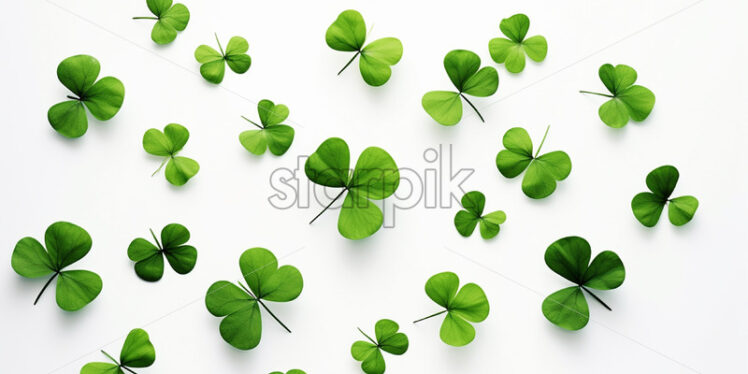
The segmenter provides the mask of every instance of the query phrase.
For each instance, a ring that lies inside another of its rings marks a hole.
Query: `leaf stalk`
[[[477,114],[482,122],[485,123],[485,121],[482,115],[472,103],[472,102],[465,97],[461,92],[460,94],[461,98],[463,98]]]
[[[144,16],[142,17],[134,17],[131,19],[136,20],[159,20],[159,18],[158,17]]]
[[[170,155],[169,157],[165,158],[157,169],[152,173],[152,177],[156,175],[163,167],[166,163],[171,157]]]
[[[604,307],[610,311],[612,311],[612,309],[604,302],[597,296],[584,286],[580,286],[583,290],[590,294],[593,298],[603,305]]]
[[[420,319],[413,321],[414,324],[425,320],[439,315],[443,314],[447,312],[447,310],[446,309],[441,311],[430,315]]]
[[[242,118],[248,122],[252,124],[260,129],[264,129],[264,127],[251,120],[244,116],[241,116],[241,118]]]
[[[310,221],[309,224],[311,224],[320,216],[327,210],[331,207],[331,205],[341,197],[348,189],[346,186],[327,206]]]
[[[54,279],[60,274],[59,271],[55,271],[55,272],[49,279],[45,284],[37,296],[33,304],[34,305],[36,305],[42,295]]]
[[[601,96],[612,98],[614,98],[614,96],[613,95],[600,93],[588,91],[582,90],[581,90],[578,92],[585,94],[589,94]]]
[[[379,347],[379,344],[368,335],[362,330],[358,327],[357,326],[358,331],[367,338],[370,342],[378,347]]]
[[[289,333],[291,333],[291,331],[273,312],[264,304],[262,300],[254,295],[251,290],[242,283],[239,281],[238,283],[244,290],[246,292],[260,304],[276,321],[277,322]]]
[[[222,55],[223,56],[225,57],[225,54],[221,44],[218,38],[217,33],[214,33],[216,41],[218,45]]]
[[[338,75],[339,75],[352,63],[361,52],[359,49],[354,55],[348,62],[337,74]]]
[[[160,251],[161,249],[162,252],[163,248],[161,244],[157,238],[153,230],[149,228],[149,230],[159,249]]]
[[[551,125],[548,125],[545,132],[543,137],[533,158],[537,158],[544,143],[544,142],[546,139],[550,126]]]

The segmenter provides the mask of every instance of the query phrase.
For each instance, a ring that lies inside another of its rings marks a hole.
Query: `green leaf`
[[[433,276],[427,281],[425,289],[428,296],[445,310],[422,319],[417,322],[445,313],[446,315],[440,329],[440,338],[447,344],[454,346],[463,346],[468,344],[475,338],[475,329],[469,322],[478,323],[486,319],[489,313],[489,304],[484,292],[479,286],[473,283],[465,284],[458,292],[459,280],[456,274],[449,272],[443,272]]]
[[[361,362],[361,367],[364,372],[368,374],[381,374],[385,372],[385,362],[381,350],[396,355],[401,355],[407,351],[409,343],[406,335],[397,331],[400,329],[397,323],[388,319],[382,319],[377,322],[375,326],[375,336],[376,340],[374,340],[359,329],[359,331],[370,341],[358,341],[354,342],[351,348],[351,354],[354,359]]]
[[[102,280],[96,273],[84,270],[71,270],[67,271],[61,271],[58,276],[56,288],[56,302],[61,309],[68,311],[76,311],[86,306],[98,296],[102,288]]]
[[[51,125],[56,131],[65,136],[71,138],[76,138],[81,136],[86,133],[88,126],[88,121],[83,104],[79,101],[74,100],[61,102],[50,107],[48,114],[48,120]]]
[[[110,363],[96,362],[88,363],[81,368],[80,374],[126,374],[118,365]]]
[[[647,192],[640,192],[632,200],[631,204],[632,210],[634,215],[640,223],[647,227],[652,227],[656,225],[666,204],[666,202],[661,198],[654,194]]]
[[[166,165],[165,174],[166,179],[173,185],[177,186],[181,186],[187,183],[199,170],[199,165],[195,160],[185,157],[172,157]]]
[[[25,237],[18,241],[12,254],[11,263],[12,267],[16,273],[24,277],[31,278],[35,278],[48,275],[56,270],[56,266],[51,260],[43,246],[36,239],[29,237]]]
[[[172,5],[172,0],[146,0],[150,10],[156,17],[156,22],[153,27],[151,37],[154,42],[162,45],[170,43],[175,40],[178,31],[183,31],[186,27],[190,18],[190,14],[188,8],[180,3]],[[150,17],[135,17],[135,19],[147,19]]]
[[[669,204],[668,209],[668,215],[672,224],[679,226],[686,224],[692,219],[698,207],[698,200],[692,196],[684,196],[673,198],[671,196],[677,184],[679,177],[679,173],[677,169],[670,165],[665,165],[655,169],[648,174],[646,178],[646,183],[651,193],[647,192],[642,192],[634,196],[631,203],[632,210],[634,215],[640,223],[647,227],[652,227],[656,225],[666,204]]]
[[[151,366],[155,360],[155,350],[146,331],[138,328],[131,330],[126,339],[122,348],[120,356],[120,362],[123,366],[141,368]]]
[[[610,93],[610,95],[586,91],[580,91],[584,93],[609,97],[610,99],[599,108],[599,116],[606,125],[616,128],[620,128],[626,125],[630,119],[639,122],[645,120],[651,112],[655,103],[655,95],[648,89],[639,85],[634,85],[638,75],[634,69],[626,65],[621,64],[614,66],[610,64],[603,64],[599,70],[599,77]]]
[[[305,174],[314,183],[330,187],[346,187],[348,183],[350,170],[350,153],[346,142],[339,138],[327,138],[307,160],[305,164]]]
[[[557,240],[548,247],[545,253],[545,261],[548,267],[555,272],[575,284],[583,284],[585,273],[588,267],[591,256],[591,248],[588,242],[583,238],[575,236],[571,236]]]
[[[572,286],[558,291],[545,298],[542,304],[542,310],[545,317],[551,322],[562,328],[569,330],[578,330],[586,326],[589,320],[589,311],[587,302],[581,288],[577,286]]]
[[[603,251],[598,254],[586,270],[583,279],[583,284],[588,287],[600,290],[610,290],[619,287],[623,282],[625,278],[625,269],[623,264],[618,255],[611,251]]]
[[[332,49],[340,51],[358,51],[363,47],[366,37],[366,27],[362,16],[357,10],[346,10],[339,14],[337,18],[327,30],[325,37],[326,42]]]
[[[499,225],[506,221],[506,214],[502,211],[495,211],[483,216],[483,211],[485,203],[485,196],[480,191],[472,191],[467,193],[462,197],[461,202],[464,210],[458,211],[454,219],[454,223],[457,230],[461,235],[466,237],[470,236],[480,221],[480,226],[481,236],[485,239],[489,239],[495,237],[500,231]]]
[[[200,71],[202,76],[208,81],[215,84],[221,83],[224,77],[226,63],[231,70],[238,74],[243,74],[251,67],[251,58],[246,53],[249,47],[248,42],[243,37],[235,36],[230,39],[225,52],[219,52],[212,48],[206,45],[199,45],[194,54],[196,60],[201,64]],[[221,49],[220,43],[216,34],[216,41]]]
[[[301,274],[295,267],[289,265],[279,266],[276,258],[268,249],[257,247],[245,251],[241,256],[239,261],[241,270],[245,280],[256,297],[270,301],[283,302],[287,302],[296,299],[300,294],[303,288],[303,280]]]
[[[199,164],[195,161],[186,157],[177,157],[176,155],[184,146],[189,138],[189,132],[185,127],[175,123],[171,123],[165,127],[163,132],[157,129],[148,129],[144,135],[142,142],[144,150],[148,153],[157,156],[166,156],[162,164],[166,163],[165,177],[172,185],[179,186],[186,184],[199,170]],[[153,173],[155,175],[161,168],[161,167]]]
[[[227,64],[231,70],[238,74],[243,74],[251,67],[251,58],[245,53],[249,50],[249,45],[245,38],[237,36],[233,36],[227,45],[225,59]]]
[[[162,229],[160,244],[152,232],[156,245],[143,238],[137,238],[133,240],[128,248],[128,256],[132,261],[136,262],[135,267],[136,274],[142,279],[148,281],[156,281],[160,280],[163,274],[164,264],[164,255],[172,268],[179,274],[187,274],[193,269],[196,263],[197,255],[197,251],[194,247],[187,245],[183,245],[190,239],[190,232],[182,225],[173,223],[166,226]]]
[[[284,154],[290,147],[293,141],[295,132],[293,128],[287,125],[281,123],[288,117],[289,113],[288,107],[282,104],[275,105],[271,100],[261,100],[258,104],[258,112],[262,126],[259,125],[244,117],[243,118],[254,125],[260,128],[259,130],[248,130],[240,133],[239,138],[241,145],[250,152],[257,155],[263,155],[268,147],[273,154],[279,156]]]
[[[500,24],[500,29],[507,38],[495,38],[489,41],[489,51],[493,60],[499,64],[504,63],[507,70],[512,73],[519,73],[525,68],[525,55],[537,62],[543,61],[547,54],[547,40],[542,36],[538,35],[525,39],[530,23],[529,18],[523,14],[516,14],[508,18],[502,20]]]
[[[111,77],[104,77],[87,90],[82,101],[94,117],[99,120],[104,121],[111,119],[118,112],[122,105],[124,98],[124,85],[117,78]]]
[[[422,105],[425,111],[437,122],[443,125],[450,126],[457,124],[462,117],[462,103],[461,98],[458,92],[448,91],[430,91],[425,94],[422,99]]]
[[[671,223],[677,226],[681,226],[689,222],[693,217],[698,207],[698,200],[692,196],[682,196],[669,200],[668,215]]]

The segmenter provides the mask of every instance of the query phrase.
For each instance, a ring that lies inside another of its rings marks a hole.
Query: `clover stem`
[[[123,369],[124,369],[132,374],[137,374],[136,372],[125,366],[119,366]]]
[[[359,328],[357,326],[358,331],[363,335],[370,341],[375,345],[378,346],[380,345],[375,341],[363,331]]]
[[[102,355],[103,354],[116,364],[116,365],[121,366],[121,364],[115,359],[105,351],[103,350],[101,350]]]
[[[430,318],[440,315],[447,312],[446,308],[445,310],[435,313],[423,318],[413,321],[414,324]]]
[[[319,213],[308,223],[311,224],[320,216],[327,210],[331,207],[331,205],[341,197],[348,189],[347,186]]]
[[[60,273],[56,271],[49,279],[43,287],[38,295],[35,300],[33,304],[36,305],[40,298],[47,288],[51,283],[59,274]]]
[[[262,301],[262,300],[254,295],[251,290],[248,289],[240,280],[238,283],[244,290],[246,292],[260,304],[288,333],[291,333],[291,330],[281,321]]]
[[[264,129],[264,127],[263,127],[251,120],[243,116],[240,117],[252,124],[260,129]]]
[[[131,19],[136,20],[157,20],[160,18],[154,17],[134,17]]]
[[[597,296],[584,286],[580,286],[583,290],[590,294],[593,298],[603,305],[604,307],[610,311],[612,311],[612,309]]]
[[[156,175],[163,167],[165,164],[170,158],[171,157],[166,157],[168,158],[165,158],[157,169],[152,173],[152,177]]]
[[[340,75],[355,59],[361,52],[359,49],[354,55],[348,62],[337,74],[338,75]]]
[[[588,94],[590,94],[607,97],[612,98],[614,98],[614,96],[612,95],[600,93],[588,91],[582,90],[578,91],[581,93]]]
[[[218,45],[221,52],[222,56],[225,56],[225,54],[220,42],[218,38],[217,33],[214,33],[216,41]]]
[[[66,97],[73,100],[77,100],[79,101],[82,100],[78,97],[77,97],[70,95],[66,95]]]
[[[543,137],[534,156],[534,158],[537,158],[538,154],[539,154],[542,147],[547,136],[550,126],[551,125],[548,125]]]
[[[159,249],[159,250],[163,250],[163,248],[161,244],[157,238],[153,230],[149,228],[149,230]]]
[[[481,114],[473,104],[461,93],[460,94],[460,95],[470,106],[478,115],[480,119],[484,124],[485,122],[485,121]]]

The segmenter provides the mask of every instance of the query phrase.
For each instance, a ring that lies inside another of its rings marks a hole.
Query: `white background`
[[[133,21],[129,17],[150,15],[144,1],[2,1],[0,37],[6,52],[2,64],[2,100],[0,249],[0,360],[3,373],[77,373],[86,362],[106,360],[97,350],[104,348],[116,356],[129,329],[144,327],[158,350],[155,365],[141,373],[262,373],[299,367],[310,373],[360,373],[349,352],[359,326],[370,333],[379,318],[395,319],[412,343],[405,356],[386,355],[388,373],[608,372],[727,373],[748,371],[745,222],[747,93],[746,2],[711,0],[547,1],[498,2],[314,1],[274,2],[184,0],[193,15],[187,28],[171,45],[159,47],[150,40],[151,21]],[[453,143],[453,166],[477,170],[462,187],[485,192],[488,210],[503,209],[509,217],[495,240],[459,237],[451,221],[458,208],[398,210],[396,225],[358,243],[341,238],[336,229],[337,210],[328,212],[310,227],[307,223],[320,207],[279,210],[269,206],[269,174],[278,167],[295,168],[297,156],[310,154],[326,137],[342,136],[351,147],[353,160],[368,145],[387,149],[400,166],[421,170],[433,166],[422,159],[424,150]],[[548,58],[513,76],[499,65],[500,86],[496,96],[475,100],[488,122],[482,125],[466,106],[463,121],[455,127],[440,127],[420,108],[425,91],[452,88],[442,65],[443,55],[453,48],[473,49],[490,66],[487,41],[499,35],[498,21],[520,11],[530,16],[530,35],[543,34],[549,42]],[[271,303],[273,311],[294,331],[289,335],[265,314],[261,344],[252,351],[237,351],[220,338],[217,319],[207,312],[202,298],[213,281],[239,279],[239,254],[251,247],[264,246],[303,272],[304,293],[292,303]],[[91,269],[102,276],[105,288],[97,299],[78,313],[66,313],[56,306],[51,288],[34,307],[31,303],[46,279],[26,280],[13,272],[9,263],[15,242],[24,236],[42,237],[48,224],[64,219],[83,226],[93,237],[93,250],[71,268]],[[549,323],[540,312],[543,297],[569,284],[545,266],[542,254],[551,242],[568,234],[587,237],[595,252],[614,249],[626,265],[627,279],[620,289],[599,294],[614,309],[611,313],[590,299],[591,323],[581,331],[567,332]],[[100,60],[103,74],[119,77],[127,88],[124,105],[115,118],[103,124],[92,119],[86,136],[68,141],[47,125],[46,110],[68,93],[54,75],[58,62],[80,52]],[[543,151],[566,150],[573,162],[572,172],[551,197],[537,202],[522,195],[520,178],[508,181],[497,172],[494,159],[504,132],[517,124],[526,128],[537,145],[547,124],[552,126]],[[340,76],[334,75],[351,55],[333,51],[324,42],[325,31],[342,9],[357,8],[373,28],[369,39],[395,35],[404,43],[404,55],[386,86],[374,89],[363,82],[355,64]],[[463,348],[448,347],[438,339],[438,318],[414,325],[409,322],[439,310],[422,289],[429,276],[447,269],[458,273],[462,282],[476,282],[485,289],[492,308],[488,320],[477,325],[476,341]],[[181,277],[168,268],[158,284],[138,280],[125,253],[130,240],[172,222],[186,224],[199,251],[197,266],[191,274]],[[604,90],[596,71],[603,62],[631,64],[639,73],[639,82],[657,94],[655,109],[646,121],[611,130],[600,121],[596,112],[603,98],[578,94],[578,89]],[[664,217],[650,230],[636,222],[629,207],[632,196],[645,189],[645,174],[664,163],[677,166],[682,176],[674,193],[695,195],[701,203],[693,222],[681,228],[673,227]],[[297,139],[284,157],[250,155],[238,142],[238,133],[251,127],[238,116],[257,118],[256,102],[264,98],[289,105]],[[174,188],[160,175],[149,177],[161,161],[144,153],[140,141],[145,130],[172,122],[187,126],[192,136],[181,154],[198,160],[202,170],[184,187]],[[200,44],[214,45],[213,31],[225,42],[235,34],[249,40],[252,67],[244,76],[228,71],[221,87],[201,79],[192,51]]]

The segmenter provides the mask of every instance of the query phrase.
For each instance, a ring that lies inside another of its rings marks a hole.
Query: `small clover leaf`
[[[190,14],[188,9],[185,5],[178,3],[172,6],[173,0],[146,0],[148,8],[155,17],[133,17],[134,20],[156,20],[151,33],[151,39],[156,43],[162,45],[170,43],[176,39],[178,31],[182,31],[186,28],[190,18]]]
[[[70,100],[58,103],[49,108],[47,115],[49,123],[58,133],[70,138],[76,138],[85,134],[88,127],[88,120],[85,108],[98,120],[105,121],[115,116],[123,104],[125,91],[122,82],[113,77],[105,77],[96,81],[100,71],[99,61],[90,55],[76,55],[65,59],[58,65],[57,74],[59,81],[76,96],[67,95]]]
[[[485,203],[485,198],[484,194],[478,191],[472,191],[466,193],[461,200],[462,205],[464,209],[457,212],[454,218],[454,224],[457,230],[462,236],[467,237],[471,236],[477,224],[480,222],[480,230],[481,236],[485,239],[490,239],[496,236],[500,230],[500,224],[504,223],[506,219],[506,214],[500,210],[484,215],[483,214]]]
[[[153,282],[161,279],[164,269],[164,255],[174,271],[180,274],[186,274],[193,270],[197,259],[197,250],[192,246],[184,244],[190,239],[190,232],[182,225],[173,223],[164,227],[161,232],[161,242],[156,236],[152,229],[150,232],[156,244],[154,244],[143,238],[135,238],[128,247],[128,257],[135,262],[135,272],[141,279]]]
[[[638,75],[635,70],[629,66],[621,64],[614,66],[610,64],[603,64],[599,70],[599,77],[611,94],[606,94],[581,90],[580,93],[591,94],[611,98],[599,107],[599,118],[607,125],[614,128],[620,128],[626,125],[630,119],[639,122],[645,120],[651,112],[655,103],[655,95],[648,88],[635,84]]]
[[[289,111],[288,107],[282,104],[275,105],[271,100],[261,100],[257,106],[261,125],[243,116],[241,117],[260,129],[243,131],[239,136],[239,140],[243,147],[255,155],[263,155],[268,147],[272,153],[277,156],[283,155],[290,147],[294,138],[294,130],[292,127],[282,123],[289,116]]]
[[[534,61],[539,62],[543,61],[547,54],[547,41],[543,36],[537,35],[529,38],[525,38],[529,28],[530,22],[529,18],[523,14],[516,14],[508,18],[504,19],[500,23],[500,29],[507,38],[495,38],[489,41],[489,51],[493,60],[497,63],[504,63],[507,70],[512,73],[518,73],[524,70],[525,64],[525,54]]]
[[[631,203],[632,210],[634,215],[638,221],[647,227],[652,227],[656,225],[665,206],[668,205],[668,215],[671,223],[677,226],[681,226],[691,221],[698,207],[699,203],[695,197],[689,195],[671,198],[672,193],[675,188],[679,178],[679,172],[674,166],[666,165],[657,168],[650,172],[646,178],[646,182],[647,186],[651,192],[641,192],[634,197]]]
[[[56,289],[56,302],[61,309],[68,311],[76,311],[86,306],[98,296],[102,288],[102,280],[96,273],[84,270],[63,270],[68,266],[80,260],[90,251],[92,244],[91,236],[82,228],[74,224],[66,222],[55,222],[46,229],[45,236],[46,249],[39,241],[31,237],[26,237],[18,241],[12,254],[11,263],[12,268],[20,275],[27,278],[36,278],[52,274],[34,301],[35,306],[41,296],[54,279],[57,278]]]
[[[306,374],[305,372],[299,369],[292,369],[284,373],[287,374]],[[275,371],[270,373],[268,374],[284,374],[282,371]]]
[[[142,143],[145,151],[150,154],[157,156],[166,156],[160,166],[152,175],[153,177],[166,164],[165,176],[168,182],[176,186],[181,186],[187,183],[199,170],[199,164],[194,160],[186,157],[176,156],[179,151],[183,148],[189,138],[189,132],[184,126],[174,123],[166,125],[163,132],[154,128],[147,130],[143,137]]]
[[[124,374],[123,369],[129,373],[136,373],[130,368],[143,368],[151,366],[155,361],[155,350],[146,331],[137,328],[130,331],[121,350],[119,361],[103,350],[101,352],[114,363],[100,362],[92,362],[87,364],[81,368],[80,374]]]
[[[231,38],[224,53],[224,51],[216,33],[215,35],[216,41],[220,49],[220,53],[211,47],[204,45],[200,45],[195,51],[194,55],[197,61],[201,64],[200,71],[201,75],[208,81],[215,84],[221,83],[224,77],[226,64],[231,70],[238,74],[243,74],[251,67],[251,57],[245,53],[249,50],[249,45],[245,38],[237,36]]]
[[[388,319],[381,319],[375,325],[375,334],[376,340],[373,339],[359,328],[359,332],[369,340],[367,341],[358,341],[354,342],[351,348],[351,354],[354,359],[361,362],[361,367],[364,372],[368,374],[383,374],[385,371],[385,362],[381,350],[396,355],[402,355],[407,351],[409,343],[407,336],[404,333],[398,332],[399,328],[397,323]]]
[[[571,161],[568,155],[562,151],[555,151],[538,156],[546,138],[550,126],[549,125],[537,150],[534,155],[532,142],[526,130],[519,127],[512,128],[504,134],[502,142],[506,149],[499,152],[496,157],[497,168],[504,177],[513,178],[519,175],[526,170],[522,183],[522,189],[526,196],[535,199],[540,199],[551,195],[556,189],[557,181],[562,181],[571,173]]]
[[[591,250],[589,243],[582,237],[571,236],[557,240],[548,247],[545,253],[545,261],[548,267],[556,273],[576,285],[562,289],[548,296],[542,303],[542,312],[549,321],[567,330],[578,330],[584,327],[589,321],[589,309],[583,290],[609,310],[613,310],[587,288],[610,290],[619,287],[625,279],[625,271],[624,266],[617,254],[611,251],[604,251],[598,254],[590,264]]]
[[[479,56],[472,51],[464,50],[452,50],[444,57],[444,66],[451,81],[458,91],[429,91],[422,97],[422,105],[425,111],[437,122],[442,125],[451,126],[456,124],[461,120],[463,112],[462,105],[463,98],[478,115],[481,121],[485,122],[484,118],[477,109],[464,94],[480,97],[487,97],[493,95],[498,89],[499,79],[495,68],[487,66],[480,69],[481,60]]]

